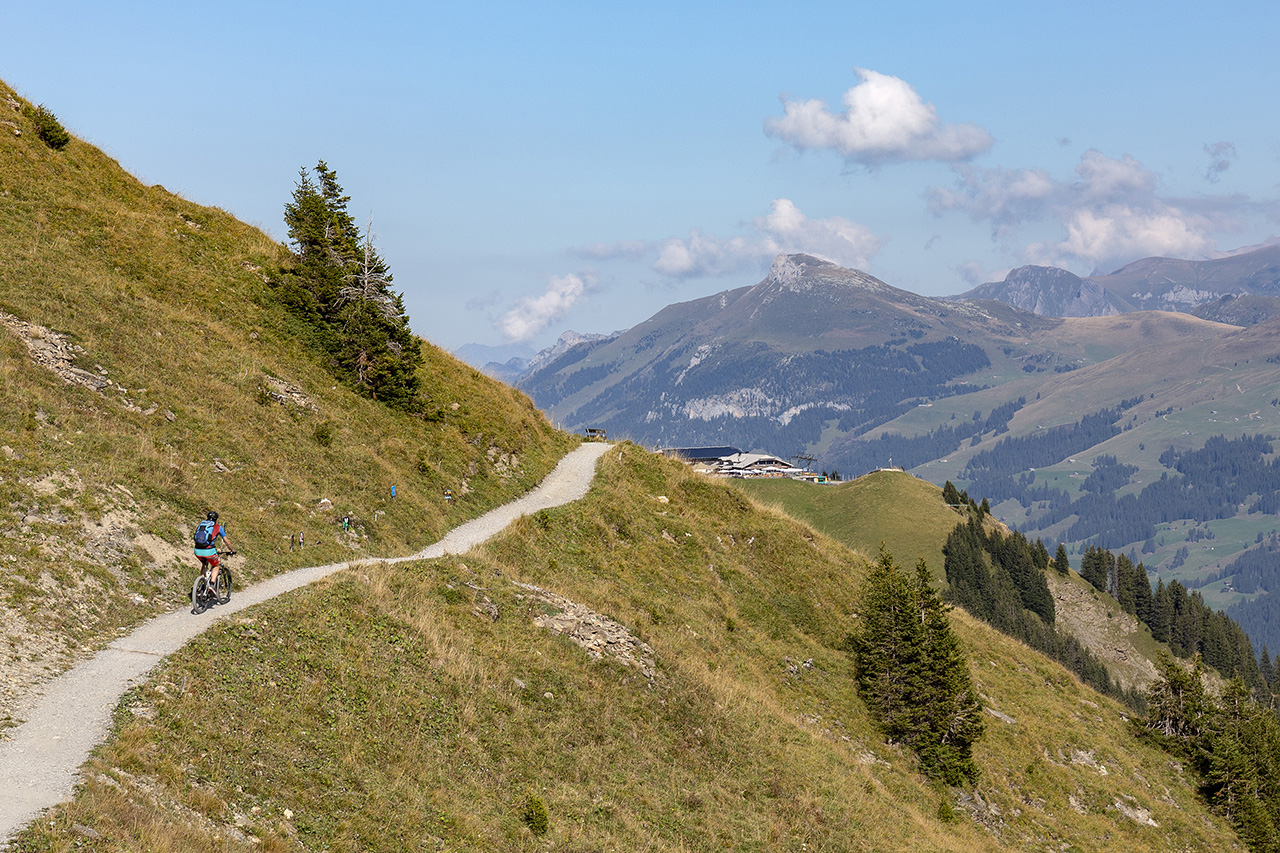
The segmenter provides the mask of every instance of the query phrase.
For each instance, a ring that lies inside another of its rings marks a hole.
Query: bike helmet
[[[207,514],[207,519],[213,521],[217,521],[219,517],[217,511],[209,511]]]

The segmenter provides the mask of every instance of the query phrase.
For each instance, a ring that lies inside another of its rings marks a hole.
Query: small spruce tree
[[[922,771],[929,777],[950,785],[973,784],[979,773],[971,749],[984,730],[980,707],[970,678],[963,650],[950,627],[946,606],[932,588],[930,575],[922,560],[912,580],[899,570],[888,553],[883,552],[862,585],[859,629],[850,639],[857,687],[882,732],[891,740],[902,742],[916,752]]]
[[[281,285],[283,301],[311,325],[321,349],[328,353],[336,371],[361,393],[403,410],[414,411],[419,405],[420,382],[417,371],[423,361],[419,340],[411,333],[401,294],[391,290],[392,275],[387,264],[374,247],[371,230],[362,235],[347,210],[348,197],[337,180],[336,173],[322,160],[311,170],[301,169],[291,202],[285,206],[285,220],[295,252],[293,265]]]
[[[1053,562],[1053,567],[1060,575],[1067,576],[1070,570],[1069,560],[1064,543],[1059,543]]]

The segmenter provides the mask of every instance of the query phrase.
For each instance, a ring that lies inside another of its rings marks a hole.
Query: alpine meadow
[[[1280,824],[1280,725],[1273,709],[1274,666],[1260,666],[1240,627],[1179,583],[1141,594],[1135,563],[1098,545],[1082,578],[1058,544],[1011,529],[974,486],[936,485],[894,468],[838,485],[720,480],[614,434],[584,498],[523,516],[469,552],[393,563],[376,559],[415,555],[451,530],[532,490],[584,439],[556,428],[524,393],[488,377],[413,334],[392,266],[347,209],[362,190],[339,181],[340,164],[305,166],[281,206],[287,246],[227,214],[138,181],[101,151],[61,127],[55,111],[0,87],[0,625],[0,739],[20,731],[52,681],[163,612],[207,621],[208,629],[155,665],[119,698],[108,737],[85,761],[72,796],[21,827],[8,841],[10,851],[723,850],[755,851],[1276,850]],[[343,564],[325,579],[232,614],[190,614],[192,527],[212,508],[229,524],[237,591],[300,567]],[[988,356],[981,348],[923,333],[864,353],[866,371],[896,378],[895,394],[941,387]],[[986,307],[963,322],[1004,323],[1015,314]],[[930,367],[927,376],[905,377],[903,347]],[[989,393],[990,438],[1009,420]],[[998,466],[975,445],[965,464]],[[816,353],[809,366],[820,374],[831,354]],[[1067,335],[1048,320],[1036,332]]]

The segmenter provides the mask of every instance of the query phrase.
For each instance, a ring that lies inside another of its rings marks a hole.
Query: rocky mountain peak
[[[838,268],[836,264],[807,254],[797,253],[795,254],[780,254],[775,257],[766,281],[772,282],[785,286],[793,285],[801,280],[810,269],[823,268],[834,269]]]

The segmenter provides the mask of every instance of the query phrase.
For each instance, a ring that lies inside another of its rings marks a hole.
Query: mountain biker
[[[210,510],[206,516],[206,520],[198,524],[194,535],[195,545],[194,554],[200,560],[202,572],[207,568],[211,571],[209,579],[210,587],[214,587],[219,571],[219,561],[216,540],[221,538],[226,547],[228,555],[234,555],[235,551],[225,536],[225,526],[218,522],[218,512]]]

